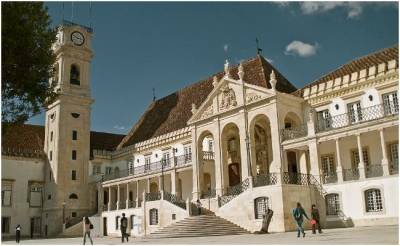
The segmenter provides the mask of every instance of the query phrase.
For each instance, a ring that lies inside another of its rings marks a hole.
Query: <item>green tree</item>
[[[41,112],[44,107],[54,99],[55,95],[53,88],[48,82],[53,73],[53,66],[55,59],[51,47],[56,39],[56,30],[50,27],[51,20],[46,8],[42,2],[2,2],[2,89],[2,123],[8,124],[13,123],[24,123],[31,117]]]

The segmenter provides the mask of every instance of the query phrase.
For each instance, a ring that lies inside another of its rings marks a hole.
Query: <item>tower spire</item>
[[[261,55],[262,50],[259,46],[259,41],[257,37],[256,39],[256,47],[257,55]]]
[[[155,88],[152,88],[153,96],[153,102],[155,102],[156,101]]]

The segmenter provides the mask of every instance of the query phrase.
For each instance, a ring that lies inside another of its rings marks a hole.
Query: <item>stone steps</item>
[[[207,215],[203,215],[190,217],[186,218],[171,225],[163,228],[162,228],[146,237],[151,238],[162,238],[185,237],[201,237],[214,236],[231,235],[246,234],[250,232],[222,218],[218,217],[214,215],[209,214]]]

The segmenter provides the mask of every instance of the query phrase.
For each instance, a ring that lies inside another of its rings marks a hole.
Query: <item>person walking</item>
[[[20,243],[21,233],[21,227],[19,223],[16,227],[16,243]]]
[[[303,235],[303,237],[305,237],[305,233],[303,227],[303,216],[310,220],[308,216],[307,215],[299,202],[297,202],[297,204],[296,208],[293,209],[293,216],[296,222],[297,226],[297,237],[300,237],[300,233],[304,234]]]
[[[90,221],[88,217],[86,216],[85,215],[83,228],[84,232],[84,238],[83,242],[84,246],[86,242],[86,237],[87,235],[90,240],[90,241],[93,246],[93,242],[90,234],[91,230],[92,228],[93,230],[93,226]]]
[[[315,234],[316,234],[316,227],[318,227],[318,232],[321,233],[322,233],[322,231],[320,223],[320,218],[319,211],[314,203],[313,205],[312,203],[311,212],[311,217],[313,221],[311,222],[312,224],[312,233]]]
[[[201,215],[201,207],[202,205],[199,199],[198,198],[196,204],[198,211],[198,215]]]
[[[126,233],[128,225],[128,221],[126,217],[125,218],[125,213],[122,213],[122,217],[120,221],[120,226],[122,238],[122,243],[124,243],[124,241],[125,237],[127,242],[129,241],[128,238],[128,234]]]

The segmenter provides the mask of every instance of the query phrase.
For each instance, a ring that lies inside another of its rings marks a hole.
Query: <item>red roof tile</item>
[[[347,75],[351,75],[352,73],[360,71],[364,69],[367,69],[372,66],[376,66],[382,63],[386,63],[391,60],[398,60],[398,45],[394,45],[396,46],[386,48],[367,55],[353,60],[343,65],[331,72],[308,84],[302,88],[292,94],[302,95],[302,91],[306,88],[310,88],[315,85],[329,81]],[[398,67],[398,61],[396,66]]]

